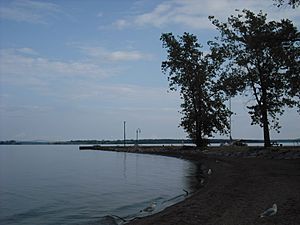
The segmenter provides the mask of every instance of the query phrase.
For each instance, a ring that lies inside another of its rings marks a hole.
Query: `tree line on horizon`
[[[88,140],[77,140],[55,141],[22,141],[14,140],[0,141],[0,145],[116,145],[123,146],[124,140],[117,139],[113,140]],[[159,145],[179,145],[192,144],[194,140],[188,139],[139,139],[138,142],[135,138],[126,140],[126,145],[152,145],[150,144]],[[298,145],[300,141],[300,137],[295,139],[277,139],[272,141],[276,142],[291,143]],[[219,144],[227,142],[227,139],[217,138],[219,139],[209,139],[210,144],[217,143]],[[245,143],[263,143],[263,140],[255,139],[243,139],[242,141]]]
[[[179,90],[181,99],[182,116],[180,124],[199,148],[208,145],[208,139],[214,133],[227,134],[229,130],[229,118],[232,113],[225,103],[231,98],[240,94],[248,96],[251,103],[247,108],[252,121],[251,125],[259,125],[263,128],[264,147],[271,147],[270,128],[280,132],[279,116],[283,114],[286,107],[297,107],[300,113],[300,33],[290,20],[284,19],[277,21],[267,21],[267,15],[261,11],[256,14],[245,8],[235,16],[231,15],[225,24],[212,16],[208,18],[220,33],[213,41],[208,41],[210,52],[204,52],[196,36],[186,32],[181,36],[176,37],[171,33],[163,33],[160,38],[164,47],[167,51],[167,59],[163,61],[161,66],[163,73],[168,74],[169,88],[173,91]],[[300,0],[290,0],[286,3],[294,8],[299,6]],[[285,0],[272,0],[277,2],[279,7],[284,4]]]

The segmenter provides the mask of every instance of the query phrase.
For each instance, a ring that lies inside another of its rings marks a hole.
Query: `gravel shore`
[[[300,224],[300,161],[299,157],[300,148],[284,148],[270,149],[266,150],[261,148],[242,148],[233,150],[232,148],[209,148],[205,151],[200,152],[189,147],[183,148],[177,147],[169,148],[132,148],[114,149],[118,151],[123,151],[166,155],[185,158],[199,162],[204,165],[207,169],[211,169],[211,175],[208,174],[206,182],[192,196],[187,198],[183,201],[170,207],[159,213],[146,217],[137,219],[127,224],[132,225],[221,225],[254,225],[258,224],[287,225],[295,225]],[[277,203],[278,211],[274,216],[261,218],[260,214],[265,210],[272,207],[273,203]]]

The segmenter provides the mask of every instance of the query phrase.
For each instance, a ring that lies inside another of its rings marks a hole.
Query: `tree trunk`
[[[196,132],[195,139],[196,137],[195,143],[197,147],[201,147],[201,141],[202,143],[201,138],[201,132],[199,128],[200,127],[199,125],[200,121],[199,120],[198,115],[197,113],[196,122]]]
[[[269,129],[268,115],[267,104],[266,95],[267,97],[266,89],[264,88],[262,88],[262,100],[261,111],[262,121],[261,121],[263,125],[264,143],[264,147],[271,147],[271,145]]]
[[[196,146],[198,147],[202,147],[201,144],[201,139],[197,137],[196,141],[195,142]]]
[[[205,147],[207,146],[207,142],[206,139],[204,139],[201,137],[199,135],[195,141],[196,146],[200,148]]]
[[[195,143],[197,147],[202,148],[202,147],[206,147],[206,140],[202,138],[202,133],[201,122],[199,117],[199,113],[197,116],[196,127],[196,136],[195,134],[196,138]]]
[[[263,128],[264,138],[264,147],[271,147],[271,144],[269,130],[269,125],[267,115],[267,111],[265,110],[266,111],[261,113],[263,114],[262,117]]]
[[[196,138],[195,143],[197,147],[201,148],[206,147],[208,143],[207,141],[208,140],[202,137],[202,133],[201,130],[198,130],[196,136]]]

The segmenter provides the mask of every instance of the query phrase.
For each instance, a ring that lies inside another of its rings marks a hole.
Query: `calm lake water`
[[[24,225],[41,224],[45,225],[56,224],[114,224],[113,217],[118,224],[122,221],[114,215],[127,219],[137,216],[144,216],[149,213],[140,211],[155,202],[156,206],[151,213],[155,213],[172,204],[184,199],[184,189],[189,191],[193,189],[195,181],[196,165],[184,160],[160,156],[125,153],[94,151],[79,151],[77,146],[68,146],[42,145],[31,146],[22,145],[18,146],[0,146],[0,224],[13,224]]]

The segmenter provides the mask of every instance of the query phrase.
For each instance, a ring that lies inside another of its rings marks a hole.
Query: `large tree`
[[[212,57],[204,54],[201,50],[202,46],[198,42],[196,36],[186,33],[176,39],[172,33],[166,33],[161,35],[161,40],[163,43],[163,47],[167,49],[167,60],[162,62],[162,71],[168,74],[169,85],[171,90],[175,90],[179,89],[183,103],[181,104],[183,116],[181,120],[181,125],[189,135],[197,146],[200,147],[207,145],[207,137],[213,136],[211,135],[217,132],[222,133],[226,133],[228,126],[228,120],[229,111],[224,104],[224,97],[221,92],[215,89],[215,77],[220,61],[214,62]]]
[[[247,91],[253,97],[251,103],[248,107],[250,115],[252,119],[252,124],[258,124],[263,127],[264,139],[265,148],[271,146],[269,129],[272,128],[279,132],[279,120],[278,115],[282,115],[286,107],[299,106],[300,88],[300,55],[299,34],[296,28],[290,20],[285,19],[278,22],[274,21],[267,21],[267,15],[261,12],[256,14],[248,10],[243,10],[241,14],[229,17],[227,23],[223,23],[213,17],[209,17],[220,32],[221,36],[217,38],[217,42],[210,42],[214,51],[222,55],[225,64],[222,76],[220,80],[225,91],[232,95]]]

